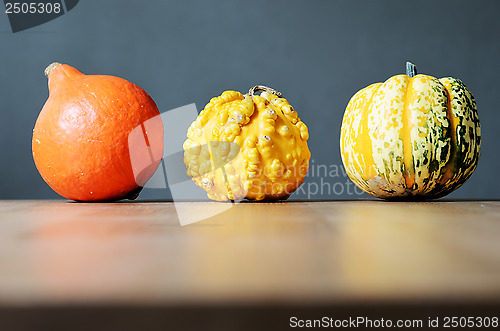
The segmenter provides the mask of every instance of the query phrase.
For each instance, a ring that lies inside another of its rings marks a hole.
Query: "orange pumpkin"
[[[85,75],[69,65],[54,63],[47,68],[45,72],[48,78],[49,97],[39,115],[33,133],[32,147],[35,164],[42,177],[53,190],[67,199],[82,201],[107,201],[136,197],[141,188],[153,174],[160,163],[163,153],[163,126],[157,106],[149,95],[138,86],[119,77],[100,75]],[[140,143],[130,137],[137,137],[146,143]],[[141,158],[139,162],[132,162],[131,158]],[[142,167],[135,170],[138,164]]]

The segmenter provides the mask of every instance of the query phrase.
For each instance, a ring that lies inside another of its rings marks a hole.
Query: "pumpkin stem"
[[[50,74],[53,69],[58,66],[62,64],[61,63],[55,62],[52,63],[46,68],[44,72],[47,78]]]
[[[406,75],[410,76],[408,77],[413,77],[417,75],[417,72],[416,67],[413,63],[409,62],[406,62]]]
[[[261,91],[265,91],[269,93],[273,94],[279,97],[279,98],[283,97],[282,93],[279,92],[271,88],[262,85],[259,85],[252,87],[249,91],[245,96],[245,97],[249,96],[252,97],[255,93],[256,92]]]

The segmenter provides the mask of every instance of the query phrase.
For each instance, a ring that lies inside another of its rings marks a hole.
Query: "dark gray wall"
[[[235,89],[243,92],[258,82],[281,90],[298,111],[311,133],[309,144],[315,164],[341,165],[338,140],[342,115],[348,101],[355,92],[369,84],[403,72],[406,60],[416,63],[420,72],[439,77],[450,75],[462,79],[475,95],[479,109],[483,135],[482,155],[476,172],[464,186],[449,197],[456,198],[500,198],[496,173],[499,164],[498,143],[500,139],[498,102],[500,69],[500,1],[368,1],[336,0],[226,1],[189,0],[169,1],[82,0],[73,10],[51,22],[22,32],[11,33],[6,14],[0,12],[1,68],[0,110],[0,199],[58,198],[43,181],[35,169],[31,154],[31,134],[37,116],[48,94],[43,68],[55,60],[72,65],[88,74],[109,74],[123,77],[143,87],[155,100],[162,111],[193,103],[200,109],[214,96],[227,89]],[[142,198],[164,198],[170,196],[166,190],[147,190]],[[341,175],[335,178],[327,178],[330,184],[343,183],[347,180]],[[345,191],[330,198],[355,198],[368,196],[348,195]]]

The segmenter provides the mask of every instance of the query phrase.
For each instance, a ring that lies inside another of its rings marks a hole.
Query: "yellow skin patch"
[[[401,198],[408,197],[435,198],[446,195],[460,186],[468,179],[476,167],[480,151],[480,127],[474,98],[461,81],[453,78],[443,78],[439,80],[429,75],[417,75],[411,78],[406,75],[398,75],[390,78],[383,83],[372,84],[356,93],[349,102],[343,119],[341,131],[341,154],[344,165],[349,176],[358,187],[367,193],[382,198]]]
[[[184,162],[187,168],[187,173],[197,185],[205,190],[210,199],[219,201],[236,200],[245,198],[255,200],[268,200],[285,199],[301,185],[307,173],[311,154],[307,146],[308,133],[307,126],[301,121],[296,112],[286,99],[264,92],[260,95],[245,96],[235,91],[225,91],[222,95],[211,100],[190,127],[184,145]]]

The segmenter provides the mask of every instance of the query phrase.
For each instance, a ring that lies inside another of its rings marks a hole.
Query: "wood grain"
[[[239,203],[224,212],[197,223],[181,226],[173,202],[146,202],[91,204],[56,201],[1,201],[0,206],[0,307],[54,304],[163,304],[168,305],[191,304],[267,304],[296,303],[307,304],[363,302],[465,300],[469,302],[500,302],[500,201],[451,201],[408,203],[394,203],[379,201],[294,202],[272,203]],[[208,213],[221,204],[213,202],[183,202],[176,205],[200,213]]]

